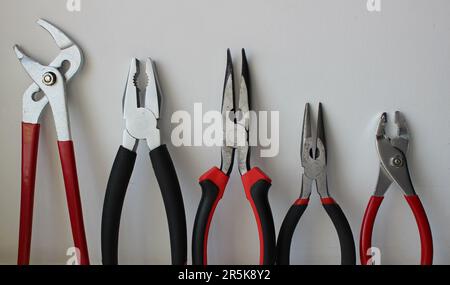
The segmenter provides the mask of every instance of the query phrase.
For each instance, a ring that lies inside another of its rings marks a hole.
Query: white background
[[[164,94],[162,114],[162,138],[169,146],[181,183],[187,216],[189,249],[193,222],[201,194],[197,180],[202,173],[220,162],[220,149],[216,147],[172,147],[170,140],[172,113],[177,110],[193,111],[194,102],[202,102],[204,110],[219,110],[226,59],[226,48],[232,48],[236,66],[240,63],[239,48],[247,49],[253,83],[253,109],[280,111],[280,151],[277,157],[260,159],[256,148],[251,163],[262,168],[273,180],[270,196],[277,232],[290,205],[299,195],[301,171],[299,153],[303,109],[306,102],[313,103],[315,116],[318,101],[324,102],[328,148],[330,190],[349,218],[357,244],[364,209],[375,186],[378,173],[378,160],[375,148],[375,129],[380,112],[402,110],[409,123],[412,137],[408,159],[413,181],[427,211],[434,236],[435,264],[450,264],[450,189],[450,116],[448,112],[450,87],[450,1],[382,0],[381,12],[367,12],[365,0],[329,1],[266,0],[193,0],[189,1],[155,0],[112,1],[108,0],[82,0],[81,12],[68,12],[64,0],[2,1],[0,12],[0,84],[2,91],[0,109],[0,263],[11,264],[16,262],[19,218],[22,94],[31,82],[12,52],[13,44],[18,43],[30,54],[44,63],[50,62],[57,53],[56,44],[35,22],[40,17],[49,20],[70,35],[84,50],[86,65],[69,85],[69,106],[91,263],[101,264],[100,237],[101,213],[106,184],[117,149],[120,145],[123,126],[121,103],[130,58],[150,56],[156,61]],[[146,146],[142,143],[123,211],[120,240],[120,263],[125,264],[170,264],[168,229],[162,200],[149,160]],[[62,264],[67,260],[65,253],[72,240],[51,112],[47,109],[42,121],[36,191],[31,263]],[[258,262],[259,247],[253,214],[235,170],[214,218],[210,233],[209,260],[211,264],[253,264]],[[416,264],[420,258],[420,245],[415,220],[397,188],[386,196],[375,226],[374,245],[381,247],[383,264]],[[340,261],[339,244],[335,230],[315,195],[295,234],[291,255],[292,264],[334,264]]]

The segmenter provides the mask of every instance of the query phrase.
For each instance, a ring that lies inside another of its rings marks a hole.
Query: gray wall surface
[[[121,142],[123,125],[121,103],[130,57],[144,58],[150,56],[156,61],[164,96],[161,122],[162,138],[168,145],[177,170],[184,196],[188,225],[189,247],[195,214],[201,195],[198,177],[212,166],[220,163],[220,149],[216,147],[175,147],[170,143],[172,113],[178,110],[193,112],[194,102],[202,102],[204,111],[219,110],[226,60],[226,48],[231,47],[236,64],[240,62],[239,48],[246,47],[252,76],[254,110],[280,111],[280,153],[272,158],[259,158],[255,152],[251,162],[265,171],[274,181],[269,195],[277,231],[291,203],[299,196],[301,171],[299,151],[303,110],[305,102],[313,103],[315,116],[318,101],[324,102],[328,147],[328,169],[330,190],[349,218],[357,243],[364,210],[376,183],[379,165],[375,145],[375,130],[380,112],[401,110],[407,118],[412,136],[408,158],[413,182],[427,211],[433,232],[436,264],[450,264],[450,189],[450,95],[450,0],[381,0],[381,12],[368,12],[365,0],[282,0],[193,0],[187,1],[165,0],[82,0],[81,12],[69,12],[64,0],[3,0],[0,9],[0,85],[2,89],[0,111],[0,264],[15,264],[17,255],[20,191],[22,94],[31,82],[16,58],[11,46],[17,43],[41,62],[48,63],[58,53],[54,41],[34,22],[39,18],[47,19],[71,36],[84,51],[86,65],[68,86],[69,107],[91,263],[101,264],[100,235],[101,213],[107,180],[117,150]],[[166,218],[160,192],[148,157],[147,147],[142,143],[124,206],[120,236],[120,263],[125,264],[170,264],[170,250]],[[66,250],[73,245],[52,115],[48,108],[42,118],[36,191],[31,262],[35,264],[63,264],[67,261]],[[236,168],[223,198],[219,205],[210,231],[209,260],[210,264],[257,264],[259,253],[257,228]],[[414,218],[398,188],[393,187],[386,198],[375,225],[374,244],[382,250],[381,262],[385,264],[414,264],[420,261],[420,243]],[[291,256],[292,264],[334,264],[340,261],[339,244],[336,233],[315,192],[309,207],[295,233]]]

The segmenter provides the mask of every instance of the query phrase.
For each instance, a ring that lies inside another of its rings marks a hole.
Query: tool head
[[[233,64],[230,49],[227,49],[227,60],[224,84],[222,102],[221,110],[223,123],[223,144],[221,150],[221,170],[228,175],[230,175],[233,166],[235,150],[234,144],[234,140],[235,112],[235,101],[234,78]]]
[[[395,147],[402,151],[406,155],[408,150],[410,137],[409,130],[407,125],[406,120],[402,113],[399,111],[395,112],[394,122],[396,126],[397,130],[397,136],[391,138],[391,137],[387,136],[386,131],[386,127],[388,120],[387,113],[385,112],[382,114],[377,128],[376,139],[378,145],[383,140],[387,141]]]
[[[132,151],[136,151],[138,140],[145,139],[150,149],[150,151],[161,145],[158,123],[160,115],[161,93],[155,65],[149,57],[146,61],[146,65],[147,85],[143,103],[140,99],[140,91],[137,85],[140,72],[139,62],[135,57],[131,61],[126,84],[123,100],[123,117],[126,122],[126,128],[124,131],[123,146]]]
[[[63,75],[67,83],[78,71],[81,67],[83,63],[83,55],[81,49],[64,33],[53,25],[48,22],[41,19],[37,21],[40,26],[50,33],[56,44],[60,49],[59,53],[56,58],[48,65],[57,69],[61,69],[66,62],[69,66]],[[15,44],[14,49],[19,60],[25,53]],[[33,59],[31,60],[37,62],[37,61]]]
[[[326,167],[326,160],[327,156],[326,151],[326,140],[324,124],[322,106],[321,102],[319,105],[316,138],[313,137],[312,132],[312,126],[309,102],[305,106],[304,117],[303,121],[301,145],[301,162],[303,167],[306,168],[314,167],[319,165],[322,167]]]
[[[56,68],[61,68],[65,61],[69,64],[67,71],[63,74],[68,82],[78,71],[81,67],[84,60],[83,55],[81,50],[67,35],[57,28],[48,22],[41,19],[36,22],[41,26],[41,27],[48,31],[54,40],[56,44],[60,49],[59,55],[54,59],[50,65]]]
[[[66,35],[60,30],[45,20],[40,19],[37,22],[40,26],[49,32],[56,44],[60,49],[60,51],[56,58],[47,67],[57,69],[56,73],[59,77],[59,74],[63,68],[63,65],[67,63],[68,67],[64,74],[61,74],[66,83],[71,80],[81,67],[83,62],[83,57],[81,49]],[[42,90],[42,81],[45,80],[44,73],[39,76],[36,74],[39,70],[43,73],[42,69],[30,70],[38,67],[38,62],[25,54],[16,44],[14,50],[18,59],[20,60],[24,68],[34,81],[26,91],[23,98],[23,121],[30,123],[37,123],[43,110],[48,103],[48,98],[44,96],[38,100],[35,95]],[[49,87],[54,85],[45,85]]]
[[[250,81],[249,70],[245,50],[242,48],[242,66],[239,87],[239,94],[235,93],[234,75],[233,66],[230,50],[228,48],[227,53],[227,65],[226,69],[222,103],[223,133],[224,142],[222,147],[221,164],[221,170],[229,175],[232,169],[235,151],[237,150],[238,155],[238,167],[241,175],[245,174],[250,168],[249,128],[250,122],[250,102],[249,98],[250,90]],[[237,107],[235,102],[238,102]]]
[[[409,141],[409,133],[405,118],[398,110],[395,114],[395,122],[397,129],[397,136],[392,138],[386,135],[386,131],[385,129],[388,122],[387,112],[382,114],[379,122],[376,134],[376,145],[380,160],[380,172],[377,185],[375,192],[375,196],[383,196],[393,181],[397,184],[407,196],[414,195],[415,191],[412,184],[407,164],[406,153],[408,149]]]
[[[323,116],[322,104],[319,102],[318,115],[316,137],[313,137],[312,130],[312,123],[309,102],[305,106],[303,122],[301,145],[300,151],[301,155],[301,163],[304,169],[304,172],[302,176],[301,198],[306,199],[310,197],[312,184],[315,181],[317,190],[321,198],[329,197],[326,172],[327,159],[326,148],[326,140]]]

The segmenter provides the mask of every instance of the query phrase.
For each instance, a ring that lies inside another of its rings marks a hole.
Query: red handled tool
[[[327,148],[322,108],[322,104],[319,104],[319,108],[317,126],[317,137],[313,138],[311,130],[311,122],[309,104],[306,104],[304,116],[302,135],[301,154],[301,163],[304,169],[302,177],[302,182],[300,198],[296,200],[289,210],[281,226],[277,243],[277,264],[282,265],[289,265],[290,261],[290,249],[293,235],[296,227],[300,219],[308,206],[312,186],[314,181],[321,200],[322,204],[336,229],[340,243],[341,251],[341,265],[356,265],[356,253],[354,239],[349,223],[340,207],[329,194],[327,178]]]
[[[15,53],[25,70],[34,82],[24,93],[23,100],[22,145],[22,170],[20,224],[18,258],[18,265],[29,265],[33,212],[33,205],[40,123],[39,119],[45,107],[49,104],[52,111],[56,129],[60,159],[63,173],[74,243],[77,250],[79,264],[85,265],[89,264],[89,259],[82,215],[82,211],[73,144],[71,136],[66,96],[66,85],[81,67],[83,59],[81,49],[61,31],[49,23],[41,19],[37,23],[51,34],[56,43],[61,50],[58,56],[47,66],[42,65],[22,52],[18,46],[14,46]],[[65,63],[70,64],[64,74],[61,71]],[[36,94],[41,91],[45,96],[37,99]]]
[[[223,195],[232,170],[235,152],[237,151],[238,166],[246,196],[250,203],[255,216],[258,228],[260,244],[260,265],[275,264],[275,249],[276,245],[274,224],[271,210],[268,200],[268,191],[271,185],[271,179],[257,167],[251,168],[250,163],[249,132],[249,120],[250,104],[249,100],[250,88],[249,71],[245,51],[242,49],[242,71],[239,89],[239,104],[235,107],[235,100],[233,66],[229,49],[227,55],[227,65],[223,95],[222,112],[224,123],[224,144],[221,150],[221,168],[214,167],[199,178],[202,189],[202,197],[197,212],[193,229],[192,252],[194,265],[207,265],[207,256],[208,234],[215,209]],[[244,142],[238,142],[236,138],[244,138]]]
[[[373,229],[377,213],[385,195],[390,186],[394,183],[400,187],[404,194],[407,202],[412,210],[418,226],[421,242],[421,265],[431,265],[433,257],[433,245],[431,229],[423,206],[413,187],[408,167],[406,156],[409,143],[409,133],[405,119],[401,113],[397,111],[395,114],[395,120],[398,130],[398,136],[394,138],[389,138],[385,133],[385,128],[387,121],[387,114],[383,113],[380,120],[376,136],[376,144],[380,160],[380,168],[377,185],[374,194],[371,198],[365,212],[362,224],[360,238],[360,256],[362,265],[372,265],[371,258],[369,251],[372,246],[372,237]]]

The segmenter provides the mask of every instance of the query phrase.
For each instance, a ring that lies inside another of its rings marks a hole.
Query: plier
[[[327,175],[327,147],[324,124],[322,104],[319,104],[316,138],[312,134],[310,108],[308,102],[305,107],[302,132],[302,141],[300,153],[301,157],[301,163],[304,170],[302,177],[301,192],[300,196],[291,207],[284,219],[280,230],[277,242],[277,264],[284,265],[289,265],[290,261],[290,250],[293,234],[298,223],[308,205],[311,193],[312,184],[314,182],[324,208],[331,220],[337,232],[341,249],[341,265],[352,265],[356,264],[356,260],[355,245],[353,235],[349,223],[340,207],[330,195],[328,188]]]
[[[85,265],[89,264],[89,259],[84,227],[74,151],[69,122],[66,94],[66,85],[82,66],[83,58],[81,49],[68,37],[61,31],[50,23],[43,20],[37,20],[39,25],[50,33],[57,45],[61,49],[59,54],[48,66],[44,66],[25,54],[18,46],[14,46],[14,50],[22,66],[33,81],[23,95],[22,147],[21,202],[18,259],[18,265],[29,265],[33,212],[33,205],[36,174],[36,168],[40,126],[39,121],[45,107],[49,104],[52,111],[57,135],[59,154],[63,173],[74,243],[77,250],[79,264]],[[40,98],[35,95],[41,91],[46,95]],[[68,69],[62,73],[64,63],[68,63]]]
[[[123,141],[116,155],[109,178],[105,196],[102,216],[101,235],[102,260],[105,265],[118,265],[118,244],[120,219],[125,196],[137,156],[136,151],[140,140],[146,140],[150,153],[151,162],[162,194],[168,221],[170,237],[172,264],[177,265],[185,265],[187,260],[187,235],[185,211],[182,194],[174,165],[166,145],[161,144],[160,132],[158,124],[160,113],[161,99],[162,95],[154,63],[151,59],[146,59],[146,74],[148,78],[144,101],[140,102],[140,91],[136,86],[139,73],[139,61],[134,57],[131,62],[123,100],[123,117],[125,121],[125,128],[123,132]]]
[[[413,187],[411,179],[406,156],[409,144],[409,132],[407,124],[403,114],[398,111],[395,114],[395,122],[397,129],[397,137],[389,138],[386,134],[385,129],[387,122],[387,113],[383,113],[380,119],[376,134],[376,145],[380,161],[380,167],[377,184],[373,196],[371,197],[365,212],[362,224],[360,238],[360,257],[362,265],[372,265],[371,257],[369,252],[372,246],[372,237],[373,229],[377,213],[387,191],[392,184],[396,184],[402,191],[413,213],[417,223],[421,241],[421,265],[431,265],[433,257],[433,246],[432,235],[427,215],[421,202]]]
[[[268,199],[268,191],[271,185],[271,179],[257,167],[251,168],[250,163],[249,129],[250,123],[250,96],[251,92],[249,70],[245,50],[242,48],[242,71],[239,86],[239,100],[235,95],[235,87],[232,58],[229,49],[227,53],[227,62],[221,112],[223,120],[223,144],[221,150],[221,168],[214,167],[198,178],[202,189],[202,195],[195,219],[193,231],[192,249],[193,265],[207,265],[207,248],[209,229],[216,207],[223,196],[227,184],[232,171],[235,153],[237,151],[238,166],[246,196],[250,203],[257,223],[260,245],[260,264],[275,264],[275,249],[276,245],[274,223],[272,214]],[[237,142],[236,137],[241,138],[244,142]],[[236,107],[235,101],[239,101]]]

